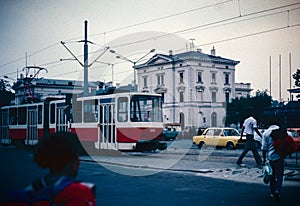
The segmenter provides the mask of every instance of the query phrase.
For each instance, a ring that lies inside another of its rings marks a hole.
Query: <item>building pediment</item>
[[[155,55],[146,62],[144,64],[136,65],[135,67],[136,69],[143,68],[148,66],[159,65],[168,64],[172,62],[172,58],[170,56],[159,54],[157,54]]]
[[[185,86],[183,85],[181,85],[177,87],[178,92],[184,92],[185,90]]]
[[[199,85],[199,84],[195,86],[196,91],[204,91],[205,87],[203,85]]]

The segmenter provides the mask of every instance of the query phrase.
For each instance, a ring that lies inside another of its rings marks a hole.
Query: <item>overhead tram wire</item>
[[[261,35],[259,34],[267,33],[279,30],[287,29],[287,28],[300,26],[300,24],[297,24],[293,25],[289,25],[273,29],[257,32],[250,34],[234,37],[217,41],[215,41],[199,45],[197,46],[205,46],[214,44],[219,43],[231,41],[235,40],[252,36]],[[152,40],[154,38],[159,38],[165,36],[172,35],[170,34],[164,34],[166,35],[162,35],[139,41],[128,43],[129,45],[144,41]],[[281,13],[287,12],[287,10],[283,11],[282,11],[274,13],[268,14],[261,16],[250,18],[252,19],[256,18],[260,18],[264,17]],[[173,32],[172,34],[176,33],[180,33],[184,31],[194,30],[195,27],[191,28],[189,28],[184,30],[176,31],[178,32]],[[203,27],[207,27],[209,25],[213,25],[218,23],[213,22],[215,23],[212,23],[205,25],[198,26],[197,28]],[[244,20],[239,20],[241,21],[227,23],[227,24],[240,22],[247,21],[250,19],[246,19]],[[289,9],[289,11],[294,10],[300,9],[299,7],[297,8]],[[254,15],[253,13],[262,13],[261,11],[259,12],[254,12],[253,11],[252,15]],[[228,19],[227,19],[223,20],[221,21],[224,22],[228,21]],[[272,9],[268,9],[268,11],[273,10],[275,9],[273,7]],[[247,14],[246,16],[250,16],[252,14]],[[215,25],[218,26],[223,26],[224,24],[220,25]],[[124,45],[118,45],[121,46],[126,46]],[[119,46],[115,46],[114,48],[118,47]],[[277,9],[279,8],[277,7],[276,7]],[[183,49],[182,49],[180,50],[185,50]],[[176,51],[181,51],[179,50],[178,50]]]
[[[221,2],[205,6],[200,7],[193,9],[188,10],[186,11],[180,12],[173,14],[161,17],[146,21],[130,25],[115,29],[100,33],[98,33],[90,35],[90,37],[100,35],[106,34],[122,30],[138,26],[142,25],[159,21],[170,18],[182,15],[193,12],[205,9],[216,6],[223,4],[225,4],[229,2],[231,2],[234,0],[227,0],[222,2]]]
[[[171,15],[154,19],[147,21],[130,25],[119,28],[112,30],[96,34],[89,35],[89,37],[111,33],[116,31],[123,30],[129,28],[146,24],[162,20],[176,16],[177,16],[203,9],[227,3],[232,1],[234,0],[229,0],[206,6],[193,9],[187,11],[181,12]],[[241,14],[240,10],[240,2],[239,5],[239,14],[237,18],[240,17],[245,17],[251,15],[253,15],[266,12],[283,8],[290,7],[297,5],[299,5],[300,3],[295,3],[282,6],[280,6],[272,8],[246,14]],[[179,32],[175,32],[173,33],[177,33]],[[160,37],[159,35],[158,39]],[[292,10],[291,8],[290,10]],[[155,38],[154,36],[153,38]],[[72,38],[71,40],[73,40]]]
[[[227,1],[221,2],[214,5],[209,5],[205,7],[201,7],[196,9],[189,10],[184,12],[179,12],[179,13],[163,17],[158,18],[144,22],[139,23],[137,24],[131,25],[102,33],[102,34],[107,33],[113,32],[119,30],[145,24],[151,22],[151,21],[155,22],[156,21],[161,20],[183,14],[188,13],[193,11],[211,7],[217,5],[224,3],[227,3],[233,0],[229,0]],[[242,15],[239,17],[244,17],[246,16],[253,15],[261,13],[279,9],[283,8],[290,7],[297,5],[299,5],[300,3],[292,3],[294,4],[290,4],[260,11]],[[195,30],[195,29],[207,26],[208,25],[201,25],[199,26],[190,28],[173,32],[168,34],[150,38],[143,40],[146,41],[151,40],[155,38],[161,38],[169,35],[181,33],[185,32],[189,32],[191,30]],[[25,57],[23,57],[11,61],[4,64],[0,65],[0,68],[19,61],[25,59]],[[28,55],[34,55],[50,48],[54,46],[59,43],[56,43],[37,51],[30,54]],[[130,44],[121,45],[121,46],[125,46],[141,42],[143,41],[137,41],[139,42],[133,42]],[[211,25],[221,23],[219,22],[212,22]],[[76,39],[74,38],[66,41],[67,42],[71,42],[71,40]],[[230,19],[226,19],[221,22],[232,20]],[[289,9],[289,11],[296,10],[292,8],[293,9]],[[88,35],[91,36],[96,35],[98,34],[94,34],[92,35]],[[77,39],[79,39],[79,38],[75,38]],[[117,48],[117,46],[114,47]]]
[[[114,46],[114,48],[117,48],[131,45],[144,42],[147,41],[151,41],[151,40],[165,37],[176,34],[194,32],[197,28],[197,30],[202,28],[204,29],[211,28],[214,26],[212,25],[220,26],[227,25],[225,24],[221,24],[230,21],[231,21],[242,18],[244,17],[259,14],[264,12],[260,11],[259,12],[255,12],[240,16],[233,17],[225,19],[218,21],[213,22],[189,28],[180,30],[174,32],[168,33],[161,35],[148,38],[132,42],[121,44]],[[234,22],[230,22],[226,24],[230,24],[240,22],[247,21],[250,19],[244,19]],[[266,16],[274,15],[274,13],[270,14],[266,14],[262,16],[254,17],[252,19],[265,17]],[[275,10],[275,8],[273,8],[271,9],[265,10],[265,12]],[[284,10],[286,11],[276,12],[279,13],[284,13],[288,11],[289,10]],[[276,7],[276,9],[278,9],[282,7],[280,7]],[[300,3],[297,3],[297,5],[300,4]],[[293,6],[295,5],[294,3]],[[291,10],[290,8],[289,11]]]
[[[32,53],[28,54],[28,56],[33,56],[44,51],[49,49],[59,44],[57,43],[53,43],[55,44],[52,44],[46,47]],[[0,68],[6,66],[10,64],[12,64],[25,59],[27,57],[21,57],[16,59],[1,65],[0,64]]]
[[[297,24],[289,25],[288,25],[276,28],[263,31],[257,32],[250,34],[240,36],[226,39],[221,40],[207,43],[198,45],[199,46],[204,46],[220,43],[226,42],[239,39],[248,37],[253,36],[260,35],[266,33],[277,31],[289,28],[297,27],[300,26],[300,23]]]
[[[205,46],[214,44],[219,43],[231,41],[235,40],[252,36],[254,36],[258,35],[275,31],[280,30],[286,29],[289,28],[296,27],[300,26],[300,22],[299,24],[289,25],[277,28],[267,30],[259,32],[257,32],[250,34],[239,36],[231,38],[211,42],[199,45],[196,46]],[[64,74],[70,74],[75,72],[68,72]],[[123,63],[121,62],[117,63],[115,64],[118,64]],[[296,8],[293,10],[299,9],[300,9],[300,8]],[[261,15],[260,17],[257,18],[261,18]],[[185,50],[183,49],[182,49],[180,50]],[[178,50],[176,51],[181,51],[179,50]],[[77,71],[76,72],[80,72],[78,71]],[[284,12],[286,12],[285,10]],[[278,13],[280,13],[279,11]],[[270,15],[272,15],[271,13]]]

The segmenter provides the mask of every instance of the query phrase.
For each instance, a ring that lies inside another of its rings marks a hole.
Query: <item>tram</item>
[[[69,131],[77,134],[82,144],[86,146],[98,149],[106,149],[128,151],[140,151],[162,149],[166,149],[166,144],[161,142],[162,138],[163,125],[162,114],[162,105],[161,96],[157,94],[135,93],[117,93],[114,94],[79,97],[68,95],[64,99],[47,98],[44,102],[6,106],[0,108],[0,125],[1,144],[14,144],[35,145],[44,134],[60,131]]]

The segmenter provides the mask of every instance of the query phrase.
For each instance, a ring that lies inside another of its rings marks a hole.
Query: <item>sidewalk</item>
[[[114,172],[125,175],[136,176],[140,176],[149,175],[164,171],[171,172],[179,172],[189,174],[229,180],[241,182],[264,184],[262,178],[262,169],[253,164],[246,165],[246,167],[241,167],[235,164],[235,162],[229,163],[228,162],[203,160],[195,161],[188,160],[184,158],[184,155],[180,156],[180,152],[175,154],[170,154],[166,157],[162,158],[163,153],[154,153],[150,154],[138,153],[123,154],[122,156],[87,156],[81,157],[81,161],[94,161]],[[300,169],[296,169],[289,167],[285,167],[285,184],[300,185]],[[287,164],[291,166],[291,160],[287,159]]]

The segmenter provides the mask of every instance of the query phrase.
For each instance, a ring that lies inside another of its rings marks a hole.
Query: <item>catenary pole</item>
[[[85,35],[84,44],[84,96],[88,96],[88,48],[87,31],[87,26],[88,22],[89,21],[85,20],[84,25],[84,37]]]

